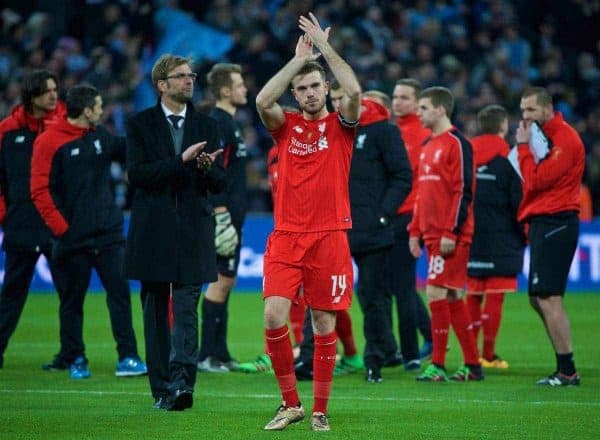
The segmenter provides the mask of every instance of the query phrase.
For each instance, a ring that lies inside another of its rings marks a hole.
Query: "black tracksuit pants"
[[[408,244],[409,236],[406,228],[412,218],[411,214],[397,216],[395,220],[395,243],[389,252],[388,265],[390,276],[390,282],[389,295],[386,301],[386,320],[390,328],[392,327],[392,298],[395,297],[398,316],[398,320],[401,352],[405,361],[419,359],[419,351],[417,333],[418,328],[426,340],[431,340],[431,334],[429,314],[423,301],[416,291],[416,260],[410,252]],[[392,331],[392,338],[387,340],[385,344],[386,355],[391,355],[397,351],[397,345]]]
[[[358,268],[358,279],[357,294],[363,315],[363,326],[365,341],[364,362],[366,368],[372,367],[379,368],[383,366],[385,358],[385,352],[386,332],[391,334],[391,328],[387,325],[386,314],[386,300],[388,284],[388,275],[385,270],[388,258],[389,248],[362,253],[352,253]]]
[[[39,251],[31,250],[25,250],[5,249],[5,272],[3,284],[0,296],[0,361],[7,347],[9,340],[16,328],[26,301],[30,286],[38,259],[42,254],[48,259],[49,267],[54,282],[57,287],[60,282],[60,271],[57,271],[51,259],[51,246],[46,246]]]
[[[172,295],[173,319],[173,329],[169,327],[168,311],[169,299],[171,295],[171,283],[147,282],[141,281],[141,296],[143,311],[146,354],[146,360],[151,391],[154,398],[166,397],[178,390],[184,390],[193,391],[196,379],[198,356],[198,304],[201,292],[199,285],[187,285],[173,284]]]
[[[132,323],[131,300],[129,284],[123,273],[124,261],[124,244],[117,244],[101,250],[91,249],[68,255],[56,263],[57,269],[64,273],[66,278],[64,288],[59,290],[60,302],[60,330],[61,350],[59,354],[67,363],[71,363],[79,356],[85,356],[85,348],[83,340],[83,308],[85,296],[89,286],[92,270],[95,269],[106,292],[106,300],[110,317],[112,333],[117,345],[119,361],[126,357],[138,357],[137,345]]]

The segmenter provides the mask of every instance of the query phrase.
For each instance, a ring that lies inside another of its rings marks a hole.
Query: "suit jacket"
[[[196,284],[216,281],[216,256],[214,244],[214,220],[213,209],[208,200],[208,191],[217,192],[224,190],[225,174],[221,160],[217,161],[205,176],[196,169],[196,160],[184,164],[180,154],[176,155],[167,119],[159,103],[155,106],[130,117],[127,127],[127,167],[129,180],[134,191],[127,242],[125,270],[129,278],[144,281]],[[182,151],[192,144],[202,141],[208,141],[204,151],[211,152],[219,148],[219,136],[216,121],[195,111],[192,104],[188,102],[184,126]]]

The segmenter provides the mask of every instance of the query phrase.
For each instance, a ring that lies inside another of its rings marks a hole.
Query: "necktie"
[[[181,122],[184,118],[184,117],[172,114],[173,115],[169,115],[168,118],[172,124],[175,129],[179,129],[180,127],[180,120]]]

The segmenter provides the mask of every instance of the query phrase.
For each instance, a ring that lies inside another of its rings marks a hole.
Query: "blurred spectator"
[[[475,116],[478,109],[490,103],[502,104],[511,112],[511,121],[516,118],[521,91],[528,85],[540,85],[548,88],[567,121],[577,127],[588,152],[588,171],[586,181],[592,197],[595,216],[600,215],[600,166],[600,153],[593,152],[600,140],[600,47],[596,22],[600,15],[598,2],[570,0],[519,2],[515,0],[415,0],[408,2],[383,2],[372,0],[294,0],[207,0],[203,2],[188,0],[89,0],[76,2],[80,7],[65,8],[63,2],[44,2],[44,11],[32,9],[37,2],[24,2],[15,9],[3,9],[0,14],[0,116],[5,116],[18,101],[19,92],[18,82],[23,74],[37,68],[49,68],[59,74],[61,91],[84,80],[96,86],[107,101],[104,124],[122,135],[123,121],[136,106],[148,106],[155,97],[146,80],[147,65],[151,65],[159,44],[171,44],[158,50],[196,56],[197,73],[205,74],[216,61],[241,63],[246,75],[249,103],[253,101],[258,90],[284,63],[295,39],[297,15],[314,10],[324,26],[333,26],[332,45],[351,63],[364,89],[375,88],[390,93],[399,77],[417,77],[425,86],[442,85],[451,89],[457,100],[458,112],[454,123],[469,136],[475,134]],[[271,206],[263,163],[271,141],[269,133],[262,129],[253,105],[236,116],[254,139],[249,168],[251,210],[268,210]],[[195,99],[205,99],[205,84],[198,82]],[[166,30],[175,27],[168,42],[162,38]],[[124,185],[120,176],[115,185]]]

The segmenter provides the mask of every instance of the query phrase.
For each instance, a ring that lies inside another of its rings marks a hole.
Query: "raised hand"
[[[515,136],[517,143],[528,143],[531,137],[531,122],[523,120],[521,120],[518,127],[516,131],[516,136]]]
[[[321,48],[323,44],[327,43],[330,30],[330,26],[323,30],[318,20],[314,14],[311,11],[308,18],[304,16],[300,16],[299,21],[299,28],[309,37],[311,41],[317,48]]]
[[[305,33],[299,37],[298,42],[296,48],[295,56],[305,61],[314,61],[321,55],[313,52],[313,44],[309,37]]]

